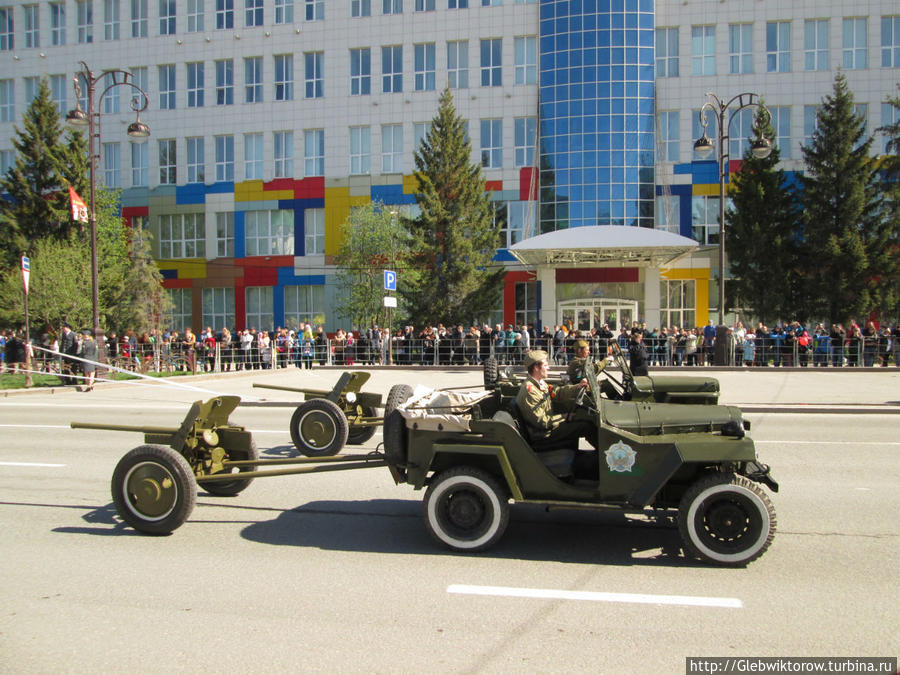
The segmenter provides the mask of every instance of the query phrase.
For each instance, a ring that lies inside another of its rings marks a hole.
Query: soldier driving
[[[569,446],[575,448],[580,437],[592,439],[596,433],[595,425],[588,420],[574,418],[576,413],[554,414],[554,393],[546,381],[549,366],[548,355],[544,350],[535,350],[527,353],[523,362],[528,372],[528,377],[519,390],[516,401],[520,414],[525,422],[527,436],[533,448],[538,451]],[[586,387],[586,383],[562,386],[558,390],[565,393],[565,398],[574,398],[573,394]]]

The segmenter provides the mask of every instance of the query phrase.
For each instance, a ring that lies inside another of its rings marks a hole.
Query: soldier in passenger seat
[[[568,447],[576,450],[579,438],[584,437],[594,443],[597,432],[595,424],[587,419],[575,419],[575,413],[554,414],[553,398],[555,393],[546,381],[549,366],[548,355],[543,349],[527,352],[524,363],[529,375],[521,386],[516,398],[516,403],[521,417],[525,424],[525,433],[533,449],[537,451]],[[585,387],[587,383],[580,383],[559,388],[567,399]]]

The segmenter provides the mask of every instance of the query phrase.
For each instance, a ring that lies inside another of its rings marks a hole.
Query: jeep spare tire
[[[496,388],[498,382],[499,376],[498,364],[496,358],[490,357],[483,362],[483,378],[484,388],[490,390]]]
[[[383,431],[385,459],[388,463],[394,465],[405,465],[407,457],[406,420],[397,408],[411,398],[413,391],[411,386],[404,384],[398,384],[391,388],[386,399]]]

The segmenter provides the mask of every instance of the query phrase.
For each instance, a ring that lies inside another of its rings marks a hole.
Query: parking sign
[[[392,291],[396,291],[397,285],[397,276],[395,271],[385,270],[384,273],[384,286],[385,290]]]

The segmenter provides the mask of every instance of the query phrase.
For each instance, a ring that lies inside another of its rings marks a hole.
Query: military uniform
[[[538,381],[529,375],[520,388],[516,398],[516,402],[519,412],[525,423],[525,433],[535,451],[566,447],[577,448],[579,437],[589,437],[596,432],[593,424],[584,420],[566,422],[566,415],[554,414],[554,391],[545,381]],[[562,390],[579,390],[577,386],[561,387]]]

